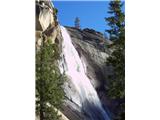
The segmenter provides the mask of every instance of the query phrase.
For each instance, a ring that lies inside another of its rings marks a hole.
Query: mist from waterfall
[[[110,120],[110,119],[105,111],[102,106],[99,98],[96,91],[92,85],[89,78],[86,75],[86,67],[85,63],[81,59],[77,51],[73,45],[72,42],[71,38],[67,31],[65,27],[61,26],[61,30],[62,34],[64,40],[62,44],[62,50],[63,58],[61,68],[60,66],[61,71],[65,71],[65,74],[68,76],[75,87],[78,94],[79,98],[74,98],[73,100],[81,109],[86,115],[88,115],[91,120]]]

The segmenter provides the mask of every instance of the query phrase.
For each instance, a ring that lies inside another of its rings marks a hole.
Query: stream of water
[[[73,102],[77,103],[84,113],[88,115],[91,120],[110,120],[110,119],[105,111],[102,106],[99,98],[96,91],[92,85],[90,81],[90,80],[85,73],[86,67],[85,63],[83,62],[82,61],[77,51],[73,45],[72,42],[71,38],[67,31],[65,27],[61,26],[61,30],[62,34],[64,40],[62,44],[62,53],[64,57],[63,64],[64,67],[59,68],[64,70],[62,71],[65,71],[65,74],[68,76],[75,87],[77,92],[79,96],[79,102],[76,101],[76,100]]]

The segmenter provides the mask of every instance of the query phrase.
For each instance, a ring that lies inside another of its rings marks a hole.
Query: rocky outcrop
[[[54,7],[51,1],[47,0],[46,1],[38,0],[36,2],[36,50],[39,50],[39,48],[41,45],[43,40],[45,41],[49,39],[53,40],[52,41],[52,43],[58,43],[59,45],[60,50],[61,48],[61,43],[63,39],[61,33],[60,29],[60,25],[58,23],[56,10],[57,11]]]
[[[45,42],[50,39],[52,42],[52,44],[56,43],[60,47],[58,47],[60,52],[58,53],[60,53],[62,48],[61,45],[63,39],[61,34],[60,25],[59,26],[56,14],[56,10],[53,5],[51,1],[49,0],[37,0],[36,3],[36,21],[35,32],[36,38],[36,52],[38,52],[39,51],[41,46],[43,42]],[[60,116],[61,116],[60,120],[70,120],[59,110],[58,110],[55,108]],[[36,120],[38,120],[40,119],[39,116],[36,116]],[[58,61],[57,62],[58,64]]]

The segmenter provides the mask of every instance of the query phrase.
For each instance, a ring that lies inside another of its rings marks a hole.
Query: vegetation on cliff
[[[58,68],[56,64],[56,60],[60,59],[59,58],[58,48],[56,44],[51,44],[51,40],[49,38],[47,41],[43,41],[43,43],[40,50],[36,54],[36,112],[39,117],[40,115],[40,120],[58,120],[59,116],[58,117],[57,112],[54,108],[59,109],[61,104],[62,104],[64,97],[64,93],[62,88],[63,82],[63,77],[60,73]]]
[[[52,7],[50,1],[36,1],[36,22],[40,24],[36,24],[36,52],[36,116],[41,120],[59,120],[60,116],[58,114],[58,110],[60,110],[62,104],[64,99],[64,91],[62,87],[62,86],[64,82],[64,77],[60,72],[58,65],[58,61],[60,58],[60,49],[59,44],[55,42],[57,38],[57,34],[53,30],[57,28],[58,23],[57,22],[57,16],[56,16],[58,11],[57,9]],[[46,18],[48,17],[48,23],[45,23],[43,18],[47,17]],[[42,25],[44,29],[40,29],[38,28],[42,28]],[[55,36],[55,38],[52,37]]]
[[[75,24],[75,28],[81,29],[80,28],[80,21],[79,17],[76,17],[74,22]]]
[[[110,98],[122,101],[124,102],[120,102],[117,109],[119,109],[119,112],[116,114],[114,119],[117,120],[124,120],[124,108],[125,90],[125,20],[125,16],[122,10],[123,3],[121,1],[117,0],[114,1],[111,1],[109,4],[109,9],[108,13],[112,15],[111,16],[105,19],[110,27],[110,29],[106,30],[109,34],[110,36],[110,40],[114,41],[114,43],[111,47],[113,48],[113,51],[110,56],[107,60],[107,65],[109,65],[113,66],[113,71],[114,71],[113,75],[110,75],[108,79],[109,79],[108,89],[107,93],[110,97]]]

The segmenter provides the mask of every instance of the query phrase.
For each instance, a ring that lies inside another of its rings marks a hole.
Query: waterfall
[[[83,63],[77,51],[73,45],[72,42],[71,38],[67,31],[65,27],[61,26],[61,30],[62,34],[64,40],[62,44],[62,50],[63,58],[60,69],[61,71],[65,71],[65,74],[68,76],[75,87],[77,92],[80,98],[74,99],[75,104],[76,102],[77,104],[85,114],[89,116],[90,120],[110,120],[110,119],[105,111],[102,106],[99,98],[96,91],[92,85],[89,78],[85,75],[86,66],[84,62]]]

